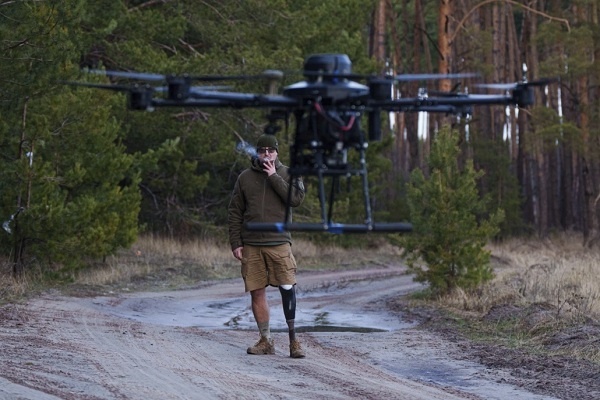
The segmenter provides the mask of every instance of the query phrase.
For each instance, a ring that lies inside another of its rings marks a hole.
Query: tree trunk
[[[424,167],[420,163],[420,151],[418,131],[418,113],[409,113],[405,116],[406,120],[406,131],[409,156],[409,167],[410,171],[416,168],[420,168]],[[413,71],[415,72],[421,70],[421,57],[422,49],[420,45],[421,39],[421,34],[419,20],[422,12],[421,1],[419,0],[415,0],[415,16],[413,21],[410,21],[409,26],[414,26],[413,33],[414,32],[412,53],[413,57]],[[410,93],[416,93],[418,88],[418,84],[409,83],[407,86]]]
[[[599,236],[597,207],[598,203],[597,199],[599,195],[598,190],[596,162],[591,147],[593,142],[590,136],[590,107],[589,86],[590,82],[588,74],[582,74],[577,81],[580,108],[579,117],[579,123],[582,133],[583,151],[581,163],[581,168],[583,183],[584,202],[585,206],[583,231],[584,237],[584,244],[589,246],[596,242]],[[592,12],[593,8],[589,5],[573,5],[574,13],[579,23],[583,24],[587,23],[591,25],[593,20]],[[594,52],[590,51],[590,64],[593,63]]]
[[[386,0],[379,0],[376,8],[374,22],[374,30],[372,43],[373,43],[372,55],[378,63],[383,69],[385,68],[386,52],[385,40],[386,32],[386,11],[387,7]]]
[[[536,161],[538,190],[537,195],[539,200],[537,213],[538,219],[536,224],[539,236],[543,238],[547,237],[548,233],[548,181],[546,157],[545,156],[543,139],[536,134],[534,138],[534,156]],[[529,79],[534,79],[539,77],[539,55],[537,47],[535,43],[531,42],[529,48],[529,53],[527,59],[529,75]],[[530,28],[531,39],[535,39],[537,34],[537,18],[533,15],[529,18],[531,30]],[[534,106],[539,106],[541,102],[541,90],[536,89],[536,98]],[[537,9],[538,1],[533,1],[531,5],[532,9]]]
[[[405,163],[407,156],[405,153],[405,144],[404,140],[405,122],[404,113],[393,113],[394,123],[394,146],[392,151],[393,173],[395,177],[401,176],[405,181],[408,177],[408,167]],[[393,49],[391,70],[394,75],[399,73],[402,61],[403,48],[401,38],[397,28],[399,26],[396,14],[392,9],[391,0],[387,0],[387,4],[389,24],[392,37]],[[396,93],[393,94],[395,99]]]
[[[516,71],[520,71],[522,62],[520,57],[517,30],[515,24],[514,18],[508,18],[508,26],[507,30],[508,40],[507,59],[508,63],[508,80],[519,80],[521,74]],[[515,107],[510,107],[510,114],[509,118],[510,130],[509,134],[510,146],[509,145],[510,152],[511,166],[516,172],[516,164],[518,157],[518,153],[519,149],[518,144],[518,131],[517,129],[518,123],[515,110]]]

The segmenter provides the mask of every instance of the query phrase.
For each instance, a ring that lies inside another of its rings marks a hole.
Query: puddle
[[[250,308],[250,295],[243,293],[238,296],[221,299],[208,300],[195,297],[179,297],[170,296],[139,298],[133,297],[124,299],[117,304],[111,304],[108,299],[94,299],[94,305],[113,315],[142,322],[160,325],[217,329],[256,330],[256,324]],[[331,301],[330,296],[327,300],[317,292],[313,291],[308,294],[298,293],[295,325],[297,332],[383,332],[407,328],[414,325],[403,321],[397,316],[377,311],[366,311],[356,312],[356,305],[340,304]],[[277,290],[267,289],[267,298],[271,306],[271,330],[286,332],[287,326],[283,313],[280,296]]]

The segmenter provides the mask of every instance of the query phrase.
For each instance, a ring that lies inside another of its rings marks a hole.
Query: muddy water
[[[343,331],[366,332],[389,331],[401,329],[412,326],[398,317],[385,312],[382,302],[386,297],[415,286],[407,276],[399,274],[397,270],[386,270],[385,273],[359,277],[342,281],[332,281],[327,279],[327,275],[321,276],[321,280],[313,278],[305,283],[299,275],[297,289],[296,329],[300,332],[315,331]],[[243,292],[243,284],[240,279],[213,284],[202,288],[160,294],[156,293],[121,295],[116,302],[114,298],[96,298],[93,303],[105,312],[124,318],[160,325],[214,329],[256,330],[256,324],[251,311],[249,294]],[[271,311],[271,327],[273,331],[287,330],[278,289],[269,287],[267,293]]]

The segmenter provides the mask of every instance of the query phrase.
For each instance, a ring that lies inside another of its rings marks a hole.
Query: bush
[[[487,241],[497,233],[504,214],[502,210],[486,215],[486,199],[481,199],[477,190],[476,181],[482,176],[482,172],[475,171],[471,159],[461,168],[458,161],[460,153],[457,134],[448,128],[441,131],[433,144],[428,163],[430,175],[427,179],[420,169],[413,170],[407,192],[410,215],[414,230],[410,235],[396,236],[394,240],[404,247],[404,251],[410,271],[415,274],[415,281],[428,282],[433,293],[448,292],[458,287],[465,288],[474,287],[492,278],[493,274],[490,265],[490,253],[484,249]]]

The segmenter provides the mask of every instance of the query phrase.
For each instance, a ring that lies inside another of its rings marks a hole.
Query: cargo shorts
[[[292,253],[290,243],[272,246],[257,246],[244,244],[242,256],[241,274],[245,284],[245,291],[247,292],[263,288],[267,286],[293,285],[297,282],[295,277],[297,266],[296,261]]]

